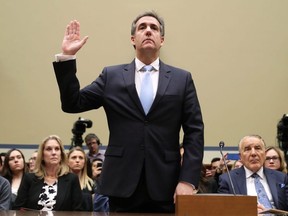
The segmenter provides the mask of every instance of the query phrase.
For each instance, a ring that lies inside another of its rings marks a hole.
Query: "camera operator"
[[[86,145],[88,149],[88,153],[86,154],[87,158],[91,161],[89,162],[92,163],[94,159],[98,158],[104,161],[104,156],[103,154],[99,152],[99,147],[100,149],[101,144],[100,140],[97,135],[93,133],[90,133],[86,135],[84,140],[85,140]]]

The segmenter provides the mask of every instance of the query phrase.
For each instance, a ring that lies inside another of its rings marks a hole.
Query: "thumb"
[[[86,43],[89,37],[87,36],[85,36],[81,41],[80,43],[82,47],[85,43]]]

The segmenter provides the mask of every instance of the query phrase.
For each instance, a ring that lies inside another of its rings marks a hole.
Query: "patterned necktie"
[[[261,203],[264,207],[268,209],[272,208],[272,206],[270,202],[263,186],[261,182],[260,183],[260,178],[258,174],[256,173],[255,172],[252,176],[254,179],[255,188],[256,190],[259,203]]]
[[[153,102],[153,89],[152,80],[150,74],[152,73],[149,73],[153,70],[153,66],[149,65],[145,65],[140,71],[143,71],[144,74],[143,75],[141,84],[140,95],[140,100],[143,108],[145,112],[145,114],[147,114]]]

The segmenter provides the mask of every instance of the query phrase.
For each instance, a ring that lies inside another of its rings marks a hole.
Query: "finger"
[[[68,25],[67,25],[65,33],[66,36],[70,36],[76,34],[77,32],[77,28],[78,30],[79,28],[79,26],[78,28],[79,22],[76,20],[71,21]],[[79,34],[79,30],[78,31]]]
[[[80,31],[80,23],[76,20],[74,20],[72,24],[72,34],[74,34],[79,35]]]
[[[75,29],[75,35],[76,33],[79,37],[80,35],[80,22],[76,21],[75,22],[75,27],[74,31]]]
[[[68,28],[68,35],[73,35],[74,33],[74,22],[76,21],[71,21]]]

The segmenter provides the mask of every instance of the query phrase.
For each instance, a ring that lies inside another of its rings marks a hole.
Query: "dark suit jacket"
[[[71,113],[82,112],[103,107],[106,113],[110,134],[101,176],[100,194],[121,197],[129,197],[135,190],[143,168],[145,169],[147,186],[151,197],[155,200],[172,200],[173,196],[178,181],[189,182],[197,187],[199,180],[203,156],[203,125],[201,112],[194,84],[190,73],[186,71],[170,66],[160,62],[159,81],[156,96],[149,113],[145,115],[135,87],[135,62],[104,68],[100,76],[91,84],[80,90],[79,82],[76,76],[76,60],[54,63],[54,69],[59,87],[63,111]],[[183,166],[180,168],[179,135],[181,125],[185,134],[183,144],[185,151]]]
[[[264,173],[271,191],[275,207],[278,209],[284,210],[288,211],[288,199],[287,174],[285,174],[281,172],[266,168],[264,168]],[[241,168],[233,170],[230,173],[231,177],[235,190],[236,194],[238,194],[247,195],[246,178],[245,171],[244,167],[241,167]],[[227,173],[220,175],[219,180],[219,187],[218,192],[221,193],[228,193],[233,194],[233,192]]]
[[[56,200],[56,204],[54,210],[57,211],[72,211],[81,210],[82,194],[80,185],[78,177],[75,174],[69,173],[58,178],[58,186]],[[44,179],[40,179],[36,177],[34,173],[26,173],[23,177],[21,184],[19,188],[17,197],[16,199],[14,208],[16,209],[24,208],[40,210],[40,206],[37,205],[41,191],[44,184]]]

